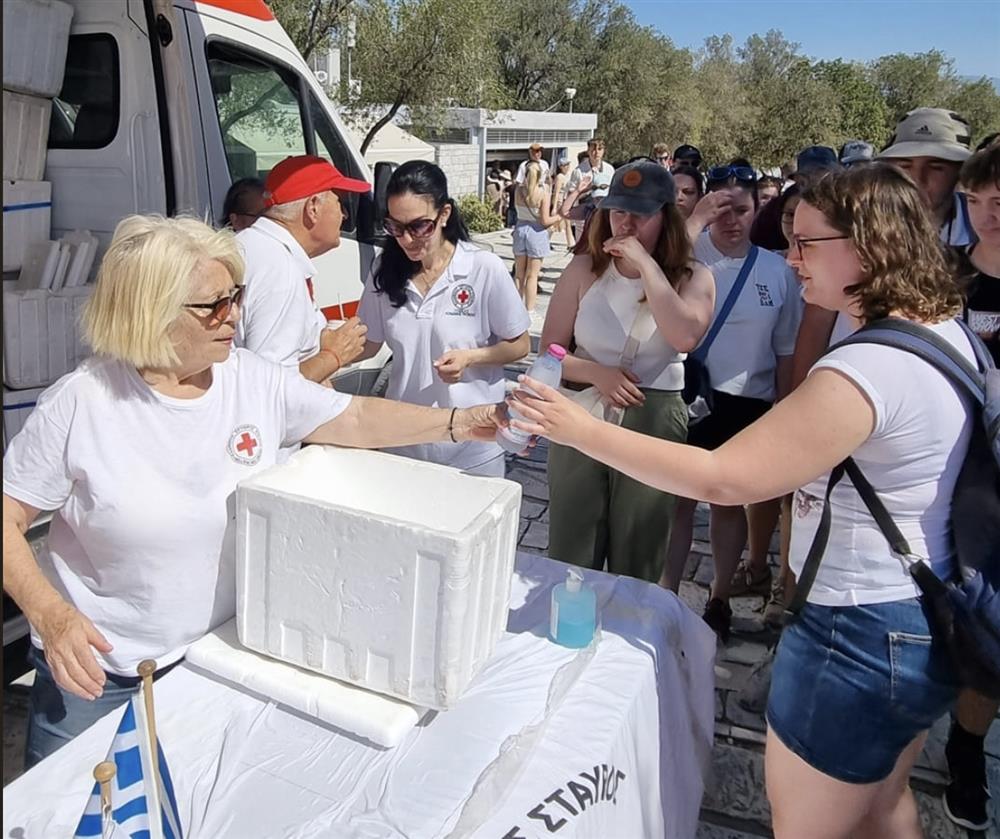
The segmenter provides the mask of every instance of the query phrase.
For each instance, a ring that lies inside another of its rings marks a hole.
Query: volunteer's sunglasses
[[[424,218],[406,223],[399,222],[387,216],[383,221],[383,228],[388,235],[394,238],[401,238],[407,231],[413,239],[424,239],[430,237],[433,233],[442,214],[444,208],[442,207],[434,218]]]
[[[241,285],[232,290],[230,294],[210,303],[194,303],[182,304],[186,308],[209,310],[209,319],[221,324],[228,318],[234,306],[240,306],[245,292],[245,286]]]
[[[739,182],[752,184],[756,182],[755,174],[753,169],[749,167],[737,165],[726,165],[724,166],[716,166],[709,169],[707,175],[707,180],[710,182],[726,181],[732,178]]]

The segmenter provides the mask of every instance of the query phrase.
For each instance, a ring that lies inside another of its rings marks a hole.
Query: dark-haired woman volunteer
[[[503,366],[524,357],[530,351],[529,317],[500,257],[469,244],[468,232],[453,199],[449,198],[446,178],[440,167],[419,159],[405,163],[393,173],[388,186],[388,211],[383,226],[391,238],[365,287],[358,314],[368,328],[364,358],[372,356],[387,342],[394,354],[387,396],[423,406],[462,407],[500,401],[505,395]],[[493,442],[472,441],[423,444],[392,449],[394,453],[451,466],[483,475],[504,476],[503,450]]]

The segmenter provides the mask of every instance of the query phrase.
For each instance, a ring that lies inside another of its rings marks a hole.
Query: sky
[[[836,59],[865,61],[895,52],[915,53],[937,48],[953,59],[958,75],[1000,77],[1000,3],[995,0],[726,0],[624,0],[640,23],[656,28],[680,47],[699,48],[708,35],[732,34],[736,43],[741,45],[749,35],[779,28],[787,39],[799,43],[803,53],[815,59]]]

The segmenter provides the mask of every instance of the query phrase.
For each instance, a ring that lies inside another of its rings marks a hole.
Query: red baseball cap
[[[358,193],[368,193],[371,188],[368,182],[343,175],[338,169],[325,159],[310,155],[300,155],[286,158],[273,167],[267,176],[265,184],[265,207],[286,203],[311,196],[329,190],[336,190]]]

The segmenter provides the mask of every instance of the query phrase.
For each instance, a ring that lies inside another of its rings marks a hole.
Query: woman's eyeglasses
[[[234,306],[240,306],[245,292],[245,286],[241,285],[232,290],[230,294],[210,303],[194,303],[182,304],[186,308],[209,310],[209,321],[221,324],[227,320]]]
[[[400,238],[407,232],[413,239],[424,239],[432,236],[443,211],[443,207],[434,218],[424,218],[406,223],[399,222],[387,216],[383,221],[383,228],[388,235],[394,238]]]
[[[806,245],[818,242],[841,240],[845,240],[851,237],[847,235],[842,235],[819,237],[800,237],[792,235],[790,245],[790,249],[801,258],[803,254],[802,245]]]
[[[726,181],[732,178],[739,182],[752,184],[756,182],[755,174],[753,169],[749,167],[737,165],[727,165],[725,166],[716,166],[709,169],[707,175],[707,180],[710,182]]]

